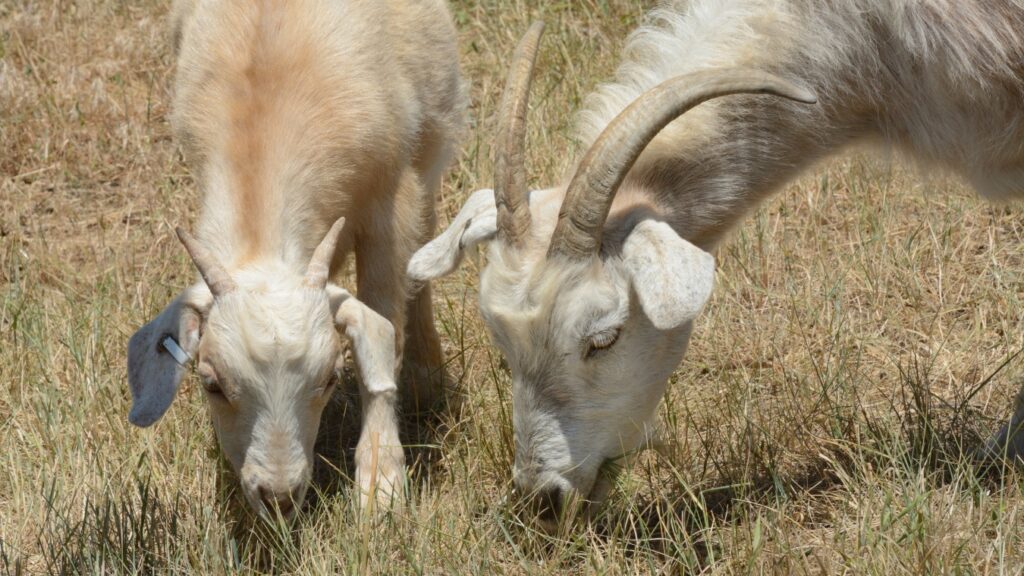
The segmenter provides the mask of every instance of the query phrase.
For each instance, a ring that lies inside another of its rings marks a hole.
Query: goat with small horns
[[[713,289],[714,260],[708,252],[761,201],[808,166],[857,142],[887,141],[922,163],[941,166],[963,176],[988,198],[1024,196],[1024,7],[1013,0],[954,2],[947,0],[693,0],[658,9],[630,40],[616,80],[591,95],[580,118],[580,141],[590,144],[567,185],[527,193],[523,166],[527,93],[542,26],[534,25],[521,42],[506,87],[496,145],[495,189],[474,192],[446,231],[412,257],[410,275],[425,280],[451,273],[468,247],[492,240],[480,281],[479,308],[494,342],[511,369],[515,447],[514,484],[539,502],[549,521],[571,502],[598,500],[607,485],[598,474],[602,464],[642,445],[669,377],[685,353],[693,322]],[[1024,449],[1024,434],[1014,434],[1024,416],[1023,403],[1006,428],[992,440],[991,447],[1019,455]]]
[[[133,399],[130,421],[148,427],[168,410],[188,365],[194,357],[220,447],[238,475],[247,501],[263,515],[293,517],[304,498],[313,463],[313,447],[324,407],[335,388],[343,362],[340,331],[350,338],[359,372],[364,424],[354,457],[361,504],[387,503],[402,493],[405,461],[395,416],[397,363],[402,357],[415,368],[410,373],[430,376],[443,363],[426,286],[415,293],[404,272],[412,253],[432,234],[434,197],[462,130],[466,100],[458,66],[455,31],[444,1],[363,0],[217,1],[177,0],[173,14],[178,60],[172,125],[203,196],[197,239],[179,229],[178,234],[202,277],[128,341],[128,377]],[[355,252],[359,302],[336,284],[349,252]],[[427,402],[436,391],[436,379],[419,378],[409,393]],[[411,344],[403,356],[406,333]]]

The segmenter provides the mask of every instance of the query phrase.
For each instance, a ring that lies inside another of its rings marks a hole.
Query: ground
[[[1022,318],[1024,207],[986,204],[952,178],[909,170],[900,160],[877,155],[848,155],[814,171],[767,203],[718,252],[717,287],[662,408],[663,445],[625,466],[605,510],[555,536],[544,536],[506,506],[511,465],[509,374],[487,337],[476,307],[477,267],[472,263],[437,286],[437,314],[452,377],[449,404],[432,420],[407,424],[414,467],[411,498],[404,510],[373,523],[357,520],[348,488],[346,446],[337,426],[324,428],[320,491],[293,530],[252,529],[218,455],[200,388],[191,376],[168,415],[153,429],[137,430],[127,422],[126,339],[194,276],[172,229],[196,219],[197,193],[167,126],[172,61],[164,0],[4,0],[0,5],[0,574],[62,572],[215,574],[233,572],[402,574],[871,573],[1020,573],[1024,567],[1024,498],[1018,471],[978,471],[966,455],[1006,417],[1024,375]],[[573,154],[572,113],[595,84],[608,79],[623,41],[652,2],[454,0],[464,70],[472,89],[472,127],[439,201],[442,222],[448,222],[469,192],[491,184],[491,144],[505,63],[519,35],[535,17],[548,22],[531,116],[529,159],[531,185],[556,183]],[[343,392],[334,408],[351,405]]]

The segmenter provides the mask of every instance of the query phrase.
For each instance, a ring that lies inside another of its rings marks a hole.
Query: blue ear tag
[[[167,336],[161,343],[164,348],[174,359],[181,367],[186,367],[191,360],[190,355],[180,347],[178,343],[171,337]]]

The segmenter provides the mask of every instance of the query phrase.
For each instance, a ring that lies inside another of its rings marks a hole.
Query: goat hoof
[[[357,450],[357,456],[365,456],[356,460],[366,464],[357,466],[356,475],[356,484],[359,491],[359,510],[373,518],[387,511],[398,509],[404,500],[406,479],[404,453],[400,445],[395,447],[383,445],[377,446],[374,454],[374,447],[367,446],[361,455],[362,444]]]

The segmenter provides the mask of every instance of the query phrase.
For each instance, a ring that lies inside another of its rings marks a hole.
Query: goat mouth
[[[557,480],[548,479],[538,487],[528,487],[524,490],[518,486],[513,486],[510,493],[502,501],[502,505],[509,505],[512,513],[520,518],[527,525],[531,525],[549,535],[554,535],[579,520],[589,522],[602,507],[614,485],[616,468],[609,470],[606,464],[613,459],[606,459],[595,471],[593,477],[587,478],[577,475],[572,482],[563,473],[556,473]]]
[[[281,508],[276,507],[270,508],[264,505],[260,505],[257,509],[258,516],[263,520],[273,525],[282,521],[286,524],[291,524],[297,519],[299,510],[302,504],[301,501],[289,506],[285,506]]]
[[[306,488],[295,489],[293,494],[288,498],[268,499],[261,498],[260,492],[256,489],[250,492],[246,490],[245,497],[249,510],[262,521],[272,525],[276,525],[281,522],[291,524],[296,521],[305,502]]]
[[[600,503],[591,500],[578,493],[569,495],[559,509],[543,508],[535,515],[535,523],[546,535],[558,535],[577,522],[589,523],[600,508]]]
[[[571,489],[564,491],[552,490],[535,492],[527,494],[519,493],[514,489],[510,499],[506,499],[504,503],[512,505],[513,514],[517,515],[525,526],[531,526],[543,533],[551,536],[559,534],[580,519],[587,520],[593,515],[593,510],[599,504],[588,499],[583,493]]]

